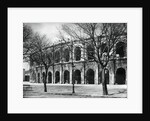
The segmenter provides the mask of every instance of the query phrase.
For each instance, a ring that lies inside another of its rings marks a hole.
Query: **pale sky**
[[[61,29],[61,25],[64,23],[25,23],[28,25],[32,28],[34,32],[38,32],[39,34],[44,35],[45,34],[49,40],[50,41],[53,43],[54,42],[60,39],[58,37],[59,32],[58,29]],[[25,70],[29,70],[29,64],[25,62],[24,64],[23,62],[23,67]]]
[[[49,40],[53,42],[59,39],[58,38],[57,35],[58,37],[58,29],[61,29],[61,25],[64,23],[25,23],[28,24],[30,27],[31,25],[31,29],[32,28],[34,32],[37,32],[41,34],[42,35],[44,35],[45,34]]]

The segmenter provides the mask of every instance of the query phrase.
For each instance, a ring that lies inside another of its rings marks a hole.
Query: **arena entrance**
[[[89,84],[94,84],[94,71],[91,69],[89,69],[86,74],[86,83]]]
[[[75,83],[80,84],[81,84],[81,74],[80,70],[76,70],[74,73],[74,77]]]
[[[65,70],[64,75],[64,83],[70,83],[69,74],[70,74],[68,70]]]
[[[52,83],[52,73],[50,71],[48,74],[48,83]]]
[[[58,83],[60,80],[60,74],[58,70],[55,74],[55,83]]]
[[[126,74],[125,73],[125,69],[121,68],[118,68],[116,72],[116,80],[115,84],[125,84]]]

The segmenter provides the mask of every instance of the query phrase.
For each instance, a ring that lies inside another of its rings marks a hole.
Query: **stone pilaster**
[[[84,84],[84,67],[81,71],[81,84]]]
[[[95,81],[94,79],[94,84],[98,84],[98,75],[99,71],[98,70],[98,66],[95,66],[96,69],[95,70],[94,77]]]

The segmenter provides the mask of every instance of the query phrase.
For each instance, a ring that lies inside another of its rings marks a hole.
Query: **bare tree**
[[[47,37],[46,39],[46,35],[44,35],[42,36],[37,33],[36,33],[34,34],[33,34],[31,38],[27,41],[24,41],[24,59],[25,61],[29,61],[30,62],[30,66],[33,66],[35,64],[37,66],[44,66],[45,72],[45,76],[43,78],[44,88],[44,92],[47,92],[46,81],[48,72],[48,68],[52,65],[52,59],[53,57],[51,53],[52,49],[50,47],[50,42],[49,44]]]
[[[32,31],[31,27],[24,23],[23,26],[23,42],[30,41],[30,38],[31,40],[33,33],[33,29]]]
[[[34,42],[35,44],[35,39],[33,39],[34,35],[33,31],[31,27],[24,23],[23,26],[23,57],[24,61],[29,61],[29,58],[30,54],[34,53],[35,49]]]
[[[125,23],[84,23],[74,23],[72,24],[66,24],[62,25],[62,29],[63,31],[62,33],[60,29],[60,38],[65,42],[63,43],[68,43],[68,40],[64,37],[63,32],[68,35],[71,41],[75,41],[76,40],[84,45],[90,45],[91,47],[92,48],[88,50],[90,51],[84,51],[88,54],[89,58],[93,59],[102,69],[102,79],[103,95],[108,95],[107,87],[105,79],[105,75],[104,72],[107,65],[110,61],[110,58],[114,57],[114,54],[116,50],[114,46],[118,43],[118,42],[123,40],[125,43],[127,40],[127,24]],[[84,49],[83,50],[87,49],[87,46],[79,46]],[[88,61],[89,59],[84,56],[81,56],[85,59],[84,60]],[[73,52],[70,48],[71,53],[73,53]],[[99,76],[100,78],[100,75]]]

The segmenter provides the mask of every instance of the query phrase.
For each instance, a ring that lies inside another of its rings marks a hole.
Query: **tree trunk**
[[[45,69],[46,71],[44,79],[44,92],[47,92],[47,88],[46,83],[47,75],[48,69]]]
[[[105,67],[102,67],[102,83],[103,95],[108,95],[107,84],[106,85],[105,72]]]

